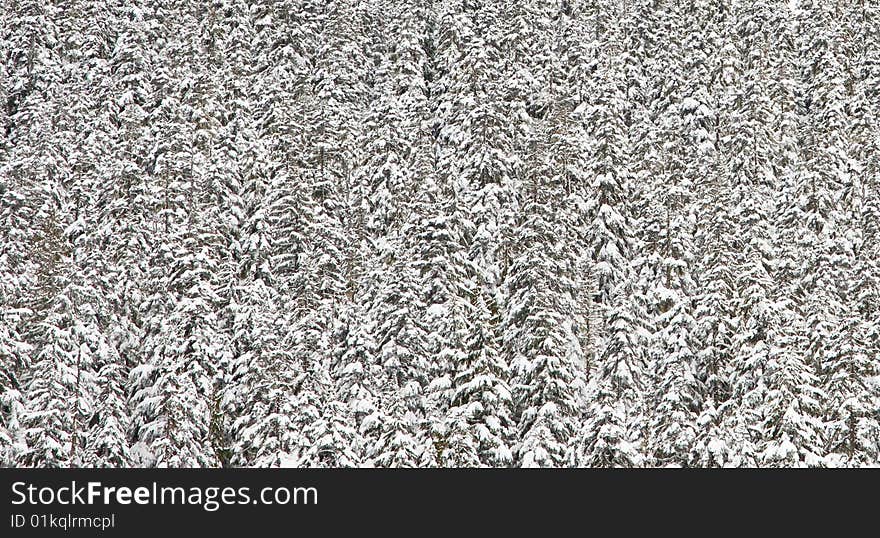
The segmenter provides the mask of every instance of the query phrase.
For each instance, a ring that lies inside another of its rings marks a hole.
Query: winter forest
[[[211,0],[0,0],[0,467],[95,467],[859,467],[880,465],[880,5],[875,0]]]

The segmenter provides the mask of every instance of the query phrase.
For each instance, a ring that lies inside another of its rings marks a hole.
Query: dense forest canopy
[[[880,2],[851,0],[337,0],[0,0],[0,466],[506,466],[877,466],[880,456]]]

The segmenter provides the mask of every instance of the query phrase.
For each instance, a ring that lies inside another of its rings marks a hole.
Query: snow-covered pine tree
[[[24,402],[20,377],[29,365],[30,347],[18,333],[17,329],[20,323],[22,315],[28,313],[13,308],[4,301],[0,309],[2,313],[2,327],[0,327],[0,356],[2,360],[0,367],[0,447],[0,467],[14,467],[19,460],[19,456],[26,450],[25,432],[22,427],[21,418],[24,411]]]
[[[516,464],[525,467],[556,467],[564,465],[569,446],[575,436],[583,410],[585,364],[584,355],[574,331],[573,323],[577,308],[575,276],[576,265],[570,253],[567,233],[550,205],[558,194],[559,186],[542,180],[544,168],[534,171],[523,194],[523,211],[516,232],[516,244],[519,251],[513,259],[505,280],[507,301],[502,326],[504,352],[512,374],[511,386],[514,397],[514,411],[520,443],[516,455]]]
[[[648,427],[647,441],[652,453],[651,464],[658,466],[684,466],[690,463],[689,451],[696,441],[697,433],[696,415],[701,409],[703,387],[696,378],[694,342],[695,322],[692,316],[690,300],[669,289],[659,304],[660,312],[656,320],[657,331],[653,336],[656,342],[653,348],[658,355],[652,359],[655,365],[654,379],[656,383],[650,402],[653,407]]]
[[[764,421],[760,452],[760,466],[801,467],[808,466],[812,467],[824,465],[823,454],[824,423],[820,414],[825,397],[813,368],[805,359],[803,351],[803,321],[797,318],[786,303],[778,303],[782,317],[776,341],[769,351],[769,359],[765,370],[767,390],[762,413]]]
[[[573,450],[572,463],[577,466],[596,467],[638,467],[645,464],[646,456],[643,446],[646,411],[644,397],[647,370],[644,343],[648,335],[643,326],[645,317],[642,306],[633,295],[633,290],[631,285],[619,289],[606,323],[605,345],[597,363],[597,367],[589,386],[589,402],[586,424],[582,427]]]
[[[21,423],[25,430],[28,449],[21,457],[20,464],[31,466],[66,467],[80,464],[86,438],[87,422],[92,413],[97,395],[94,374],[97,348],[103,343],[98,330],[88,319],[94,310],[89,300],[95,298],[88,285],[77,273],[69,241],[57,219],[58,209],[50,202],[41,207],[37,217],[41,225],[37,235],[41,246],[34,255],[39,268],[36,277],[36,287],[31,308],[33,315],[28,321],[27,342],[32,348],[31,367],[26,379]]]
[[[512,417],[513,399],[507,380],[510,376],[508,367],[496,341],[499,307],[480,290],[476,290],[467,316],[468,332],[465,343],[465,357],[458,364],[458,369],[452,382],[453,398],[447,416],[445,429],[447,436],[441,458],[444,465],[459,467],[499,467],[510,466],[514,461],[511,447],[514,437],[514,423]]]
[[[384,264],[382,280],[370,309],[370,316],[376,319],[371,339],[375,344],[375,360],[381,367],[381,404],[378,410],[382,418],[366,428],[376,429],[377,443],[370,456],[376,465],[415,466],[422,457],[428,462],[435,462],[437,450],[428,440],[431,434],[427,427],[427,405],[425,394],[429,382],[430,364],[428,334],[422,324],[424,305],[420,298],[418,273],[403,249],[390,248],[380,254]]]

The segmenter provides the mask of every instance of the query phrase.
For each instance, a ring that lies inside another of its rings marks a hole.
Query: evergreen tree
[[[514,462],[511,444],[513,438],[512,397],[507,380],[509,376],[508,368],[499,351],[495,335],[497,320],[493,320],[493,308],[496,313],[499,308],[482,296],[478,294],[468,314],[469,334],[465,343],[467,353],[454,379],[452,405],[447,413],[447,438],[441,458],[445,464],[458,467],[509,466]]]
[[[565,238],[556,242],[550,238],[560,232],[546,199],[549,190],[538,186],[538,178],[534,176],[528,197],[517,233],[517,245],[523,250],[514,259],[507,277],[507,302],[502,327],[505,352],[512,371],[512,388],[520,442],[516,462],[523,467],[557,467],[564,463],[569,445],[575,435],[577,423],[582,411],[583,383],[586,364],[580,343],[573,333],[572,323],[575,312],[574,268],[568,255]]]
[[[642,347],[648,333],[640,325],[639,306],[626,288],[622,288],[617,292],[621,295],[608,317],[606,344],[600,358],[595,379],[591,380],[588,419],[579,436],[575,448],[574,463],[579,466],[600,467],[637,467],[646,463],[643,442],[645,404],[643,396],[646,379],[646,358]]]

